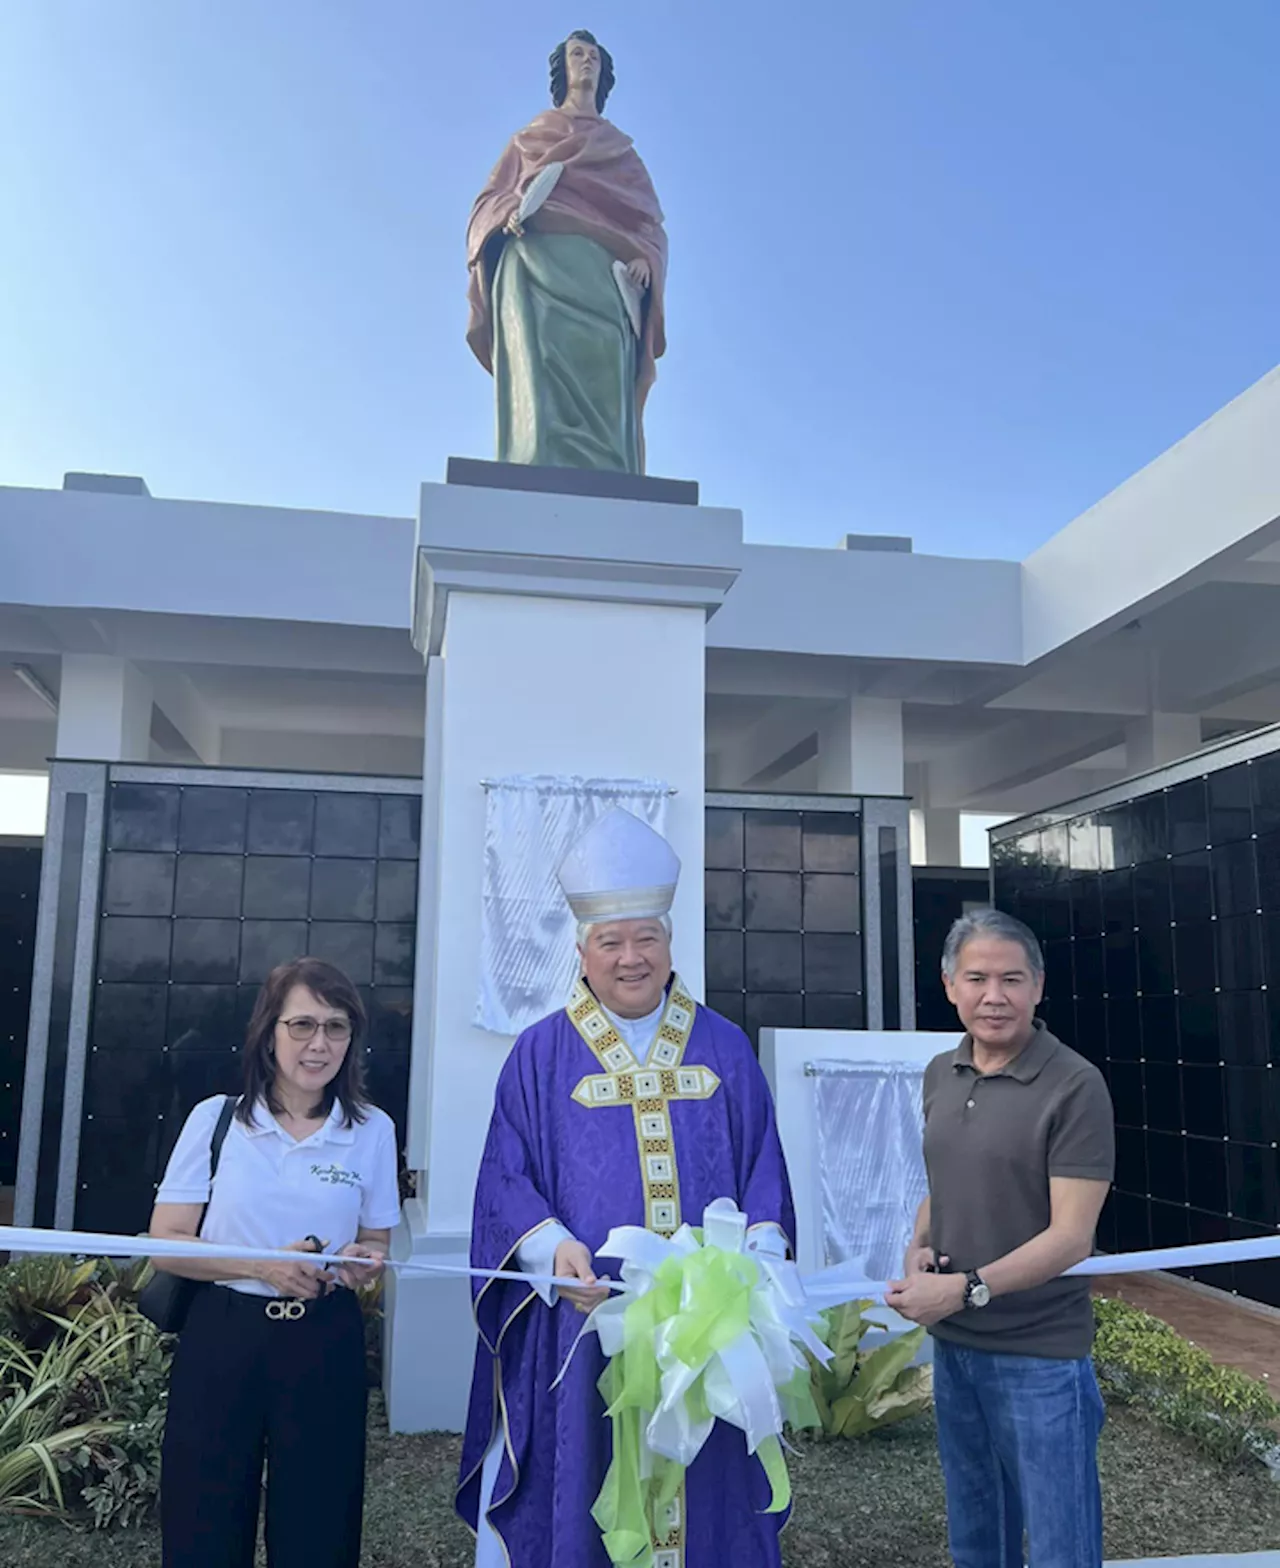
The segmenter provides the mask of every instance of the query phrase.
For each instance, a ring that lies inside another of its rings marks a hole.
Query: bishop
[[[670,912],[681,867],[668,842],[638,818],[616,807],[586,831],[560,867],[559,880],[577,921],[581,974],[567,1005],[518,1037],[502,1071],[476,1191],[471,1250],[473,1265],[582,1282],[564,1290],[515,1281],[478,1281],[473,1293],[478,1343],[459,1494],[459,1512],[477,1533],[477,1568],[608,1568],[608,1557],[591,1511],[610,1461],[610,1430],[597,1384],[603,1366],[595,1338],[582,1341],[564,1379],[556,1381],[586,1313],[603,1298],[611,1261],[597,1255],[610,1228],[637,1224],[668,1236],[719,1197],[732,1197],[749,1218],[748,1245],[780,1256],[794,1245],[793,1206],[769,1092],[747,1037],[734,1024],[697,1003],[672,969]],[[718,1422],[671,1506],[652,1525],[652,1568],[777,1568],[780,1515],[765,1513],[771,1493],[761,1466],[737,1429]]]

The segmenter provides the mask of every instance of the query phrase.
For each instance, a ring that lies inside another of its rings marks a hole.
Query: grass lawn
[[[803,1440],[800,1457],[789,1460],[797,1502],[795,1518],[783,1537],[786,1568],[947,1568],[943,1506],[931,1418],[923,1417],[860,1442]],[[1259,1465],[1229,1470],[1203,1458],[1179,1438],[1122,1409],[1110,1417],[1101,1448],[1108,1559],[1280,1548],[1280,1485]],[[459,1440],[440,1436],[390,1438],[376,1409],[372,1423],[363,1565],[367,1568],[468,1568],[474,1554],[470,1535],[451,1513]],[[0,1562],[7,1568],[159,1568],[159,1543],[155,1529],[82,1535],[54,1522],[0,1517]]]

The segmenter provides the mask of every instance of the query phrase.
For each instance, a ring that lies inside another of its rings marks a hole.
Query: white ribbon
[[[794,1263],[753,1252],[761,1277],[751,1293],[749,1327],[730,1345],[693,1367],[678,1359],[671,1347],[674,1319],[657,1325],[652,1349],[661,1372],[659,1403],[642,1431],[642,1475],[651,1474],[655,1455],[689,1466],[700,1451],[717,1417],[742,1430],[752,1454],[768,1436],[782,1437],[784,1421],[779,1395],[808,1364],[806,1352],[827,1366],[832,1354],[815,1333],[823,1309],[858,1300],[884,1301],[890,1282],[869,1279],[857,1259],[802,1276]],[[744,1253],[747,1219],[729,1198],[710,1204],[703,1215],[703,1243],[686,1224],[668,1240],[635,1226],[611,1230],[599,1255],[620,1260],[623,1294],[601,1304],[589,1317],[581,1333],[596,1332],[604,1354],[611,1358],[624,1348],[624,1320],[630,1302],[653,1288],[658,1270],[669,1258],[690,1255],[702,1245],[733,1253]],[[1206,1266],[1218,1263],[1280,1257],[1279,1236],[1091,1258],[1065,1272],[1072,1275],[1096,1275]],[[687,1396],[700,1378],[712,1419],[693,1420]],[[580,1333],[560,1373],[562,1379],[582,1337]]]
[[[327,1265],[376,1267],[379,1260],[334,1253],[302,1253],[296,1250],[271,1250],[231,1244],[141,1236],[0,1226],[0,1251],[114,1258],[165,1258],[198,1260],[265,1261]],[[464,1265],[387,1258],[384,1266],[403,1272],[508,1280],[538,1286],[581,1287],[581,1279],[537,1275],[511,1270],[486,1270]]]
[[[767,1303],[752,1301],[753,1327],[772,1348],[775,1362],[783,1358],[776,1336],[784,1331],[818,1355],[821,1343],[805,1328],[821,1310],[855,1300],[883,1301],[890,1282],[869,1279],[857,1259],[802,1276],[795,1265],[756,1251],[752,1253],[773,1289]],[[377,1260],[334,1253],[317,1254],[157,1237],[0,1226],[0,1251],[119,1258],[164,1257],[201,1260],[253,1260],[374,1267]],[[616,1353],[622,1343],[622,1319],[627,1297],[651,1288],[658,1266],[675,1252],[688,1252],[700,1245],[687,1225],[668,1240],[639,1227],[620,1227],[610,1232],[598,1255],[622,1260],[621,1281],[599,1281],[597,1286],[618,1294],[592,1315],[591,1324],[608,1356]],[[1197,1268],[1280,1257],[1280,1235],[1264,1237],[1092,1257],[1064,1272],[1074,1277]],[[581,1288],[581,1279],[389,1257],[384,1266],[403,1272],[503,1280],[562,1289]],[[722,1198],[709,1205],[703,1216],[706,1244],[742,1252],[747,1221],[731,1200]]]
[[[1191,1269],[1256,1260],[1280,1258],[1280,1238],[1280,1234],[1273,1236],[1117,1254],[1095,1255],[1064,1271],[1065,1276],[1093,1276]],[[866,1277],[860,1260],[852,1260],[804,1277],[803,1287],[811,1303],[827,1308],[855,1299],[883,1300],[891,1282],[870,1280]]]

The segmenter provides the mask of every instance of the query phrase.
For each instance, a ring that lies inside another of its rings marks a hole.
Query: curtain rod
[[[500,781],[490,778],[481,778],[479,783],[482,788],[487,791],[497,786]],[[671,786],[666,786],[664,792],[668,797],[678,795],[678,788]]]

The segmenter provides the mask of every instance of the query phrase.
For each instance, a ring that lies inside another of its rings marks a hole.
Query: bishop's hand
[[[583,1244],[571,1238],[560,1243],[556,1250],[554,1261],[554,1273],[557,1278],[573,1278],[583,1281],[583,1287],[559,1287],[559,1295],[570,1302],[581,1313],[588,1314],[608,1298],[609,1291],[597,1284],[590,1250]]]

